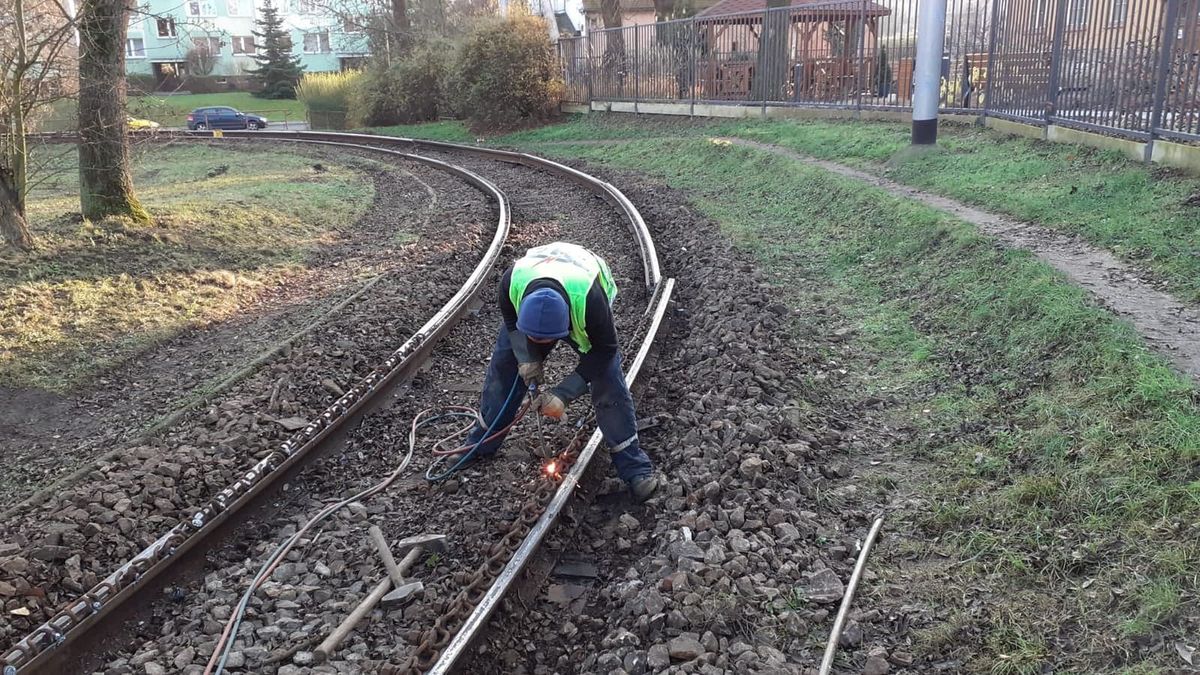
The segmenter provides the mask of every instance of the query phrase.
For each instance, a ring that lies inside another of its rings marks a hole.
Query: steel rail
[[[642,260],[646,286],[651,293],[655,292],[662,281],[660,265],[654,242],[639,211],[621,191],[612,184],[583,172],[552,160],[525,153],[438,141],[358,133],[299,131],[229,131],[223,132],[223,137],[261,139],[333,139],[378,145],[408,146],[421,149],[470,154],[483,158],[517,164],[559,175],[594,191],[621,212],[629,228],[636,238]]]
[[[652,317],[641,345],[626,374],[626,383],[632,385],[648,357],[670,303],[675,283],[674,279],[663,280],[653,239],[639,211],[621,191],[611,184],[554,161],[528,154],[418,139],[384,137],[362,134],[336,134],[340,137],[352,136],[365,142],[407,144],[418,148],[465,152],[496,160],[516,163],[565,176],[593,190],[601,190],[601,196],[620,210],[637,241],[642,256],[647,288],[651,297],[646,314]],[[547,506],[513,555],[427,673],[439,675],[453,672],[486,628],[491,617],[536,552],[568,504],[603,440],[602,432],[596,428]],[[284,134],[291,133],[301,137],[326,137],[319,132],[276,132]],[[245,134],[251,138],[259,134]]]
[[[236,132],[233,137],[260,138],[264,136],[318,141],[334,136],[340,139],[352,138],[365,143],[409,146],[420,149],[473,154],[484,158],[518,164],[566,177],[594,191],[620,211],[637,242],[642,259],[646,285],[651,298],[645,314],[652,317],[642,343],[626,374],[626,382],[632,385],[649,354],[670,302],[674,286],[674,279],[663,280],[654,241],[641,214],[624,193],[610,183],[557,162],[529,154],[436,141],[365,134],[349,134],[317,132]],[[452,673],[486,628],[492,615],[532,558],[570,500],[604,439],[598,428],[591,436],[548,504],[517,549],[428,672],[437,674]]]
[[[604,438],[598,428],[593,433],[545,510],[508,563],[430,670],[429,675],[444,675],[453,671],[483,631],[492,615],[532,558],[568,503]],[[632,386],[651,349],[670,302],[675,283],[674,278],[668,278],[663,284],[656,303],[650,303],[654,313],[650,326],[635,358],[626,374],[626,382]]]
[[[380,365],[325,410],[320,417],[287,440],[280,448],[261,460],[186,521],[175,526],[87,592],[0,655],[4,675],[35,671],[58,653],[59,648],[77,638],[146,585],[270,485],[367,404],[375,395],[403,372],[418,364],[429,350],[463,316],[499,258],[510,229],[511,213],[507,198],[493,183],[473,172],[441,160],[388,149],[347,143],[346,146],[380,152],[416,161],[456,175],[494,199],[498,205],[497,226],[492,242],[466,282],[450,300]]]
[[[639,211],[621,191],[610,183],[558,162],[526,153],[446,142],[376,134],[312,131],[233,130],[220,132],[220,138],[334,141],[356,141],[378,150],[380,146],[408,146],[432,150],[470,154],[480,157],[517,164],[559,175],[582,185],[589,190],[599,190],[599,196],[621,211],[637,241],[643,263],[645,282],[651,293],[655,292],[662,281],[660,265],[654,242]],[[182,138],[209,139],[218,137],[212,132],[157,131],[152,134],[131,135],[149,140],[169,140]],[[78,134],[69,132],[50,132],[30,135],[48,141],[64,142],[78,140]]]
[[[621,212],[637,243],[642,260],[646,286],[651,298],[645,313],[650,322],[642,343],[626,374],[626,381],[632,385],[647,359],[666,314],[675,284],[675,279],[663,280],[654,241],[639,211],[619,189],[609,183],[557,162],[524,153],[435,141],[388,136],[331,132],[228,131],[220,134],[220,138],[272,140],[321,144],[389,152],[423,161],[438,162],[433,159],[385,149],[378,146],[396,146],[474,155],[488,159],[516,164],[558,175],[578,183],[607,201]],[[569,502],[602,442],[602,433],[596,429],[539,517],[510,559],[429,671],[435,673],[451,672],[486,628],[491,616],[533,556]],[[210,132],[195,133],[167,132],[157,135],[165,139],[183,138],[206,139],[216,136]],[[229,515],[229,505],[203,527],[214,526]],[[136,581],[140,586],[160,571],[157,565]],[[78,627],[86,630],[85,623],[98,620],[101,616],[98,612]],[[123,592],[126,597],[137,590],[128,588]],[[159,562],[164,568],[168,560]],[[171,553],[182,553],[183,549]]]

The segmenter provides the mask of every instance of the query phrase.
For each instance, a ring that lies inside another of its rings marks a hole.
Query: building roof
[[[655,12],[655,7],[653,0],[621,0],[620,5],[622,12],[644,12],[646,11]],[[600,6],[600,0],[583,0],[583,11],[586,13],[598,13],[601,11]],[[707,9],[718,2],[718,0],[694,0],[692,4],[697,12]]]
[[[566,11],[561,12],[555,12],[555,17],[556,25],[560,35],[569,35],[576,36],[580,35],[580,30],[574,23]]]
[[[828,0],[791,0],[790,7],[807,10],[796,14],[797,19],[817,16],[826,17],[850,17],[858,15],[865,11],[866,15],[870,17],[886,16],[892,14],[890,9],[870,0],[843,0],[832,2]],[[760,13],[767,9],[766,0],[722,0],[698,13],[698,18],[715,18],[730,14]],[[752,19],[762,21],[760,17],[730,17]]]
[[[655,7],[652,0],[621,0],[620,5],[622,12],[647,11],[654,11]],[[583,0],[583,11],[586,13],[598,13],[601,11],[600,0]]]

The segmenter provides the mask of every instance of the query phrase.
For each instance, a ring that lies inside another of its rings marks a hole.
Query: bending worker
[[[618,474],[638,500],[646,500],[658,487],[659,479],[648,456],[639,445],[634,404],[622,372],[617,333],[610,306],[618,292],[607,263],[599,256],[576,244],[557,242],[530,249],[503,276],[499,285],[499,307],[503,318],[481,394],[480,411],[492,430],[505,429],[512,421],[529,386],[537,385],[536,410],[546,417],[562,419],[566,406],[590,390],[598,425],[611,451],[612,460]],[[576,370],[555,387],[545,389],[543,362],[561,339],[581,355]],[[499,449],[505,435],[501,434],[476,448],[476,456],[489,457]],[[471,447],[489,435],[489,430],[475,425],[466,444]]]

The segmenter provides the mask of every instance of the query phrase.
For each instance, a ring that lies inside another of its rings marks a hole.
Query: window
[[[229,16],[239,16],[246,17],[253,16],[254,12],[254,5],[253,0],[227,0],[227,11]]]
[[[238,55],[247,55],[254,54],[256,50],[253,36],[233,36],[232,43],[233,54]]]
[[[1109,24],[1112,26],[1119,26],[1124,25],[1128,7],[1128,0],[1111,0]]]
[[[1068,8],[1067,27],[1077,29],[1085,27],[1087,23],[1090,6],[1090,0],[1070,0]]]
[[[172,37],[176,37],[177,33],[174,17],[159,17],[156,20],[158,38],[159,37],[167,38]]]
[[[145,58],[144,38],[140,37],[130,37],[126,39],[125,48],[127,58]]]
[[[204,51],[211,55],[220,55],[222,45],[220,39],[216,37],[201,37],[192,39],[193,45],[195,49]]]
[[[186,4],[187,12],[188,16],[215,16],[215,11],[213,3],[209,0],[189,0]]]
[[[330,53],[331,51],[328,31],[327,32],[309,33],[304,35],[303,50],[306,53]]]

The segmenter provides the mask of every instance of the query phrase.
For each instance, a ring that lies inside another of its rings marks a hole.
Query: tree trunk
[[[96,219],[108,216],[127,216],[138,222],[149,223],[151,218],[135,197],[129,165],[129,148],[124,114],[126,94],[125,67],[125,44],[127,33],[127,18],[133,0],[84,0],[80,13],[79,98],[81,211],[85,218]]]
[[[392,26],[389,51],[401,56],[406,53],[410,42],[410,32],[411,24],[407,15],[407,0],[391,0],[392,8]]]
[[[4,161],[0,163],[0,230],[5,244],[21,250],[27,250],[32,247],[33,241],[24,216],[24,199],[27,188],[27,155],[23,83],[25,66],[27,61],[24,8],[24,0],[15,0],[14,7],[17,70],[10,85],[11,102],[9,137],[3,147]]]
[[[33,247],[33,239],[23,214],[22,204],[18,197],[18,193],[14,188],[8,171],[0,166],[0,231],[3,235],[4,243],[20,250],[27,250]]]
[[[605,34],[606,45],[604,54],[602,58],[603,70],[608,80],[615,75],[619,85],[622,89],[627,69],[626,56],[623,31],[619,30],[613,30]],[[602,18],[605,29],[621,29],[622,23],[620,0],[600,0]]]
[[[790,6],[790,0],[767,0],[768,11],[763,18],[752,90],[752,100],[761,101],[775,101],[784,98],[787,79],[790,14],[785,8]]]

